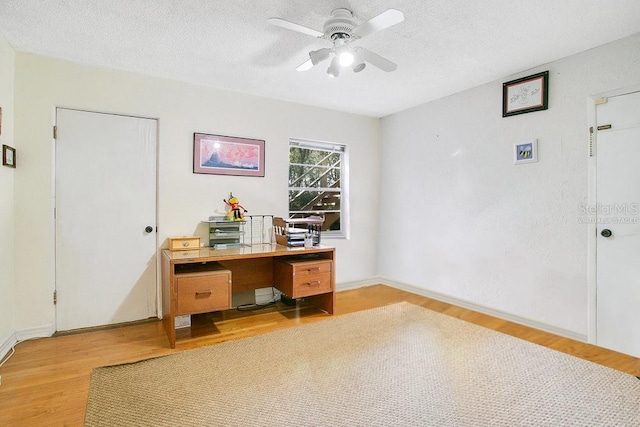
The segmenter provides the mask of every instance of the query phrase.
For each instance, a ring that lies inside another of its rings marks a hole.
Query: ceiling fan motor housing
[[[342,39],[347,39],[352,37],[351,31],[356,27],[356,25],[353,19],[353,15],[350,10],[343,8],[332,10],[331,18],[325,22],[323,30],[326,37],[331,40]]]

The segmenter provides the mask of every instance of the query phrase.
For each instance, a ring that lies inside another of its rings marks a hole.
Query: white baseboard
[[[372,285],[379,284],[381,279],[376,277],[376,278],[367,279],[359,281],[350,282],[338,284],[336,284],[336,291],[341,291],[355,289],[363,287]]]
[[[0,347],[0,361],[4,360],[4,359],[11,349],[18,341],[16,337],[15,333],[14,333],[9,336],[9,337]]]
[[[15,333],[18,342],[35,338],[40,338],[51,337],[55,332],[54,326],[50,324],[51,325],[44,325],[36,327],[17,330]]]
[[[587,342],[587,336],[585,335],[544,323],[480,305],[461,299],[396,281],[382,277],[375,277],[361,281],[348,283],[336,286],[338,291],[351,289],[378,284],[382,284],[412,293],[478,312],[543,331],[582,342]]]
[[[53,325],[45,325],[37,327],[23,329],[13,332],[6,341],[0,345],[0,361],[4,358],[15,345],[23,341],[36,338],[40,338],[51,337],[55,331]]]

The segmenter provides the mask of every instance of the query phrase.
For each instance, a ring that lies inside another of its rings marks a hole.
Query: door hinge
[[[56,305],[57,303],[57,290],[54,290],[53,295],[53,304]]]
[[[604,130],[608,130],[612,128],[612,125],[610,124],[606,124],[608,125],[601,125],[597,127],[597,130],[600,131]]]
[[[593,137],[594,129],[592,125],[589,129],[589,157],[593,157]]]
[[[53,128],[53,138],[56,139],[57,139],[57,126],[54,125]]]

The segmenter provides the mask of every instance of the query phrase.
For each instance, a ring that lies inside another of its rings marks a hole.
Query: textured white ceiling
[[[640,32],[640,0],[365,0],[188,0],[0,0],[0,31],[16,50],[61,58],[77,62],[165,77],[208,86],[376,117],[380,117],[488,82]],[[404,22],[358,41],[363,46],[397,63],[396,72],[386,73],[372,66],[357,74],[345,69],[337,80],[328,77],[325,62],[306,72],[295,72],[295,67],[306,59],[308,51],[327,46],[328,42],[267,24],[267,18],[278,17],[320,30],[334,8],[350,8],[360,23],[392,7],[405,13]]]

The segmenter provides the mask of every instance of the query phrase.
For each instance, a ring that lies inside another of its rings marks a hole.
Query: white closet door
[[[597,123],[598,127],[596,157],[597,163],[597,266],[597,345],[640,358],[640,169],[637,162],[640,157],[640,91],[630,94],[608,98],[608,102],[597,106]]]
[[[156,175],[157,120],[57,108],[56,117],[57,131],[55,169],[56,221],[56,289],[57,293],[56,320],[59,331],[145,319],[157,315]]]

